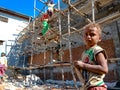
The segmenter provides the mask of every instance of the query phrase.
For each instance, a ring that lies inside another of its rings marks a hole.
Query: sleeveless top
[[[7,66],[7,57],[3,56],[4,57],[0,57],[0,64],[5,65],[6,68]]]
[[[105,85],[104,81],[103,80],[104,76],[105,78],[105,74],[99,74],[90,72],[86,70],[84,70],[83,69],[82,74],[85,80],[85,86],[89,87],[94,86],[98,86]],[[96,45],[96,46],[89,48],[91,49],[85,50],[82,54],[82,61],[86,63],[92,64],[93,65],[97,65],[97,62],[95,57],[98,53],[102,52],[104,55],[106,59],[107,57],[107,56],[104,49],[103,49],[99,46]]]

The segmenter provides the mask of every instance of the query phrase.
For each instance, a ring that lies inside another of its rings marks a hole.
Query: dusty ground
[[[80,90],[79,87],[80,89],[80,82],[77,82],[77,85],[79,88],[76,89],[74,86],[74,82],[73,80],[71,81],[68,80],[66,81],[50,80],[46,80],[45,82],[47,83],[44,83],[40,78],[33,74],[29,75],[28,75],[25,77],[21,75],[15,75],[18,77],[8,76],[10,77],[6,78],[2,84],[0,84],[0,90]],[[116,82],[111,83],[107,82],[109,83],[106,83],[108,87],[114,87],[116,84]],[[8,74],[10,75],[10,73]]]
[[[68,86],[64,85],[64,89],[62,85],[59,85],[55,82],[58,82],[60,84],[62,84],[61,80],[60,83],[59,81],[53,82],[52,80],[48,81],[51,83],[47,83],[43,84],[44,83],[40,84],[35,83],[37,82],[33,83],[35,81],[33,80],[32,80],[28,82],[26,81],[25,83],[23,79],[15,79],[17,80],[11,79],[13,80],[8,79],[5,81],[1,83],[3,84],[0,84],[0,90],[76,90],[74,87],[70,86]],[[55,83],[57,84],[52,84]]]
[[[67,81],[66,80],[66,84],[68,82],[68,84],[64,85],[64,88],[62,84],[64,82],[62,81],[56,81],[50,80],[46,82],[48,83],[42,84],[38,84],[35,82],[36,83],[28,82],[24,82],[23,78],[19,78],[21,79],[13,80],[15,79],[9,80],[9,79],[5,81],[1,84],[0,85],[0,90],[81,90],[79,89],[80,87],[76,89],[73,85],[73,81]],[[113,82],[111,83],[108,82],[106,83],[108,87],[114,87],[115,86],[117,82]],[[30,80],[33,81],[35,80]],[[71,85],[68,85],[69,84]]]
[[[17,86],[19,87],[13,85],[12,83],[2,83],[4,84],[0,84],[0,90],[77,90],[73,88],[63,88],[65,89],[61,88],[56,88],[52,85],[41,85],[37,86],[37,85],[30,87],[21,87]]]
[[[1,85],[0,83],[0,90],[77,90],[73,88],[74,84],[73,86],[74,82],[72,81],[66,81],[68,82],[64,81],[66,82],[55,80],[56,81],[49,79],[51,80],[46,80],[45,83],[40,79],[41,78],[33,74],[24,76],[20,74],[16,74],[13,70],[9,69],[11,70],[7,70],[7,77]],[[66,83],[66,86],[65,84],[63,89],[63,83]]]

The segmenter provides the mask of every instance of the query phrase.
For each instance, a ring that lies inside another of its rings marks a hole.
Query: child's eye
[[[96,35],[92,33],[89,35],[92,36],[92,37]]]
[[[85,36],[91,36],[92,37],[96,35],[93,33],[87,34],[86,32]]]

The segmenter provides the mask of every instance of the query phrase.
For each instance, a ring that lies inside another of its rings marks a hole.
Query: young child
[[[0,83],[2,83],[4,76],[6,76],[5,72],[7,69],[7,60],[6,55],[3,51],[1,54],[0,61]]]
[[[82,54],[82,61],[76,61],[75,60],[74,65],[77,70],[81,70],[82,77],[78,77],[81,78],[83,77],[84,81],[84,89],[82,90],[107,90],[107,88],[103,80],[105,76],[106,73],[108,73],[107,56],[104,49],[97,45],[97,43],[101,41],[101,29],[99,24],[95,23],[94,24],[93,22],[89,24],[84,27],[83,34],[84,41],[86,46],[86,51],[85,49],[83,53]],[[77,71],[76,73],[78,73]]]

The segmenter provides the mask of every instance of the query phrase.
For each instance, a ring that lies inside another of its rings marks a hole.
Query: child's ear
[[[101,39],[99,39],[99,42],[101,42]]]
[[[101,40],[101,37],[100,36],[98,42],[102,41]]]

